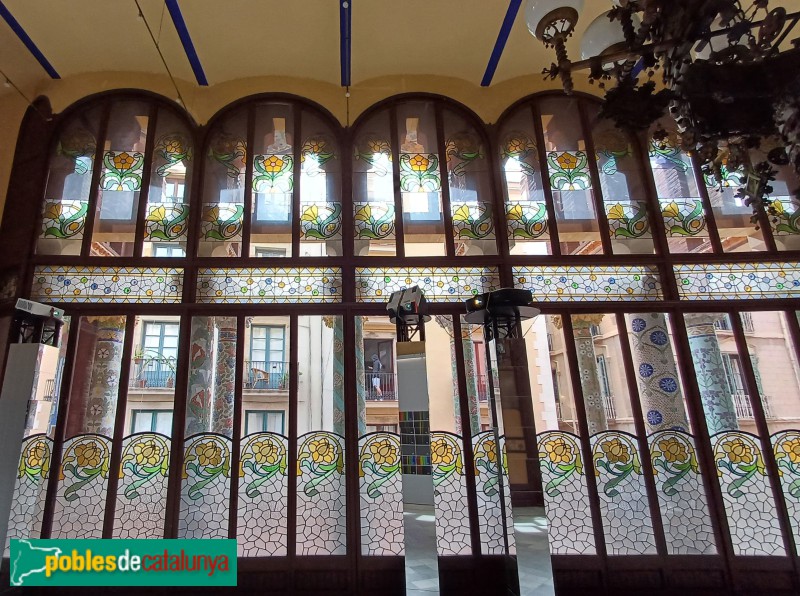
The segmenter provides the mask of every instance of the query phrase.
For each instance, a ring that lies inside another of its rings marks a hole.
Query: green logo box
[[[14,586],[237,586],[237,541],[231,539],[14,539],[10,543],[10,584]]]

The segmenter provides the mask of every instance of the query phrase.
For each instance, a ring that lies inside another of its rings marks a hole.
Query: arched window
[[[207,138],[201,227],[198,256],[258,257],[341,256],[341,176],[339,143],[327,118],[312,109],[290,101],[256,101],[235,108],[214,121]]]
[[[152,99],[121,97],[114,100],[102,99],[72,111],[61,124],[57,142],[52,154],[37,249],[38,254],[101,256],[184,256],[189,228],[189,196],[193,151],[192,134],[184,116],[162,102]]]

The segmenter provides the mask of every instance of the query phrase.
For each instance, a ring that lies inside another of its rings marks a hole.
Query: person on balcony
[[[372,354],[372,363],[371,368],[373,373],[372,378],[372,384],[374,391],[378,398],[382,398],[383,394],[381,387],[381,383],[380,374],[383,366],[377,354]]]

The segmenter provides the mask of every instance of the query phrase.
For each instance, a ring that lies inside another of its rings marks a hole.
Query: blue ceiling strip
[[[60,79],[61,77],[45,57],[33,41],[18,22],[9,11],[2,1],[0,1],[0,14],[17,36],[40,64],[52,79]]]
[[[503,52],[512,27],[520,7],[522,0],[510,0],[509,6],[500,30],[480,86],[486,87],[490,85]]]
[[[197,83],[202,86],[208,86],[208,82],[189,33],[177,0],[166,0],[166,4],[192,69],[196,78]]]
[[[340,0],[340,50],[341,72],[341,85],[346,87],[351,85],[351,20],[352,0]]]

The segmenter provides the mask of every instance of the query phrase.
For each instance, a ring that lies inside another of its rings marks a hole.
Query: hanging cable
[[[46,116],[22,91],[1,69],[0,71],[0,77],[4,78],[3,86],[7,88],[12,88],[23,98],[30,108],[34,109],[43,119],[46,123],[52,120],[52,116]]]
[[[177,94],[177,102],[182,105],[185,109],[189,109],[186,104],[178,87],[174,77],[169,68],[163,54],[160,49],[159,44],[147,20],[144,15],[138,0],[134,0],[138,10],[138,16],[143,22],[156,49]],[[163,17],[163,10],[162,12],[162,19]]]

